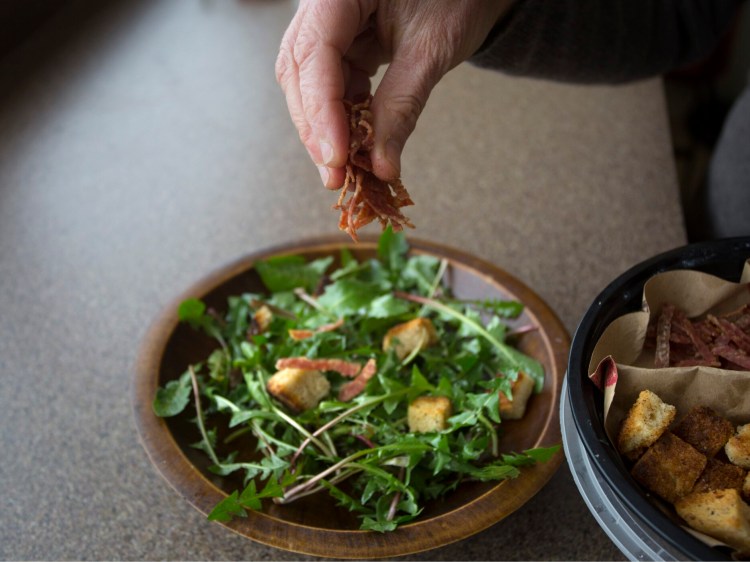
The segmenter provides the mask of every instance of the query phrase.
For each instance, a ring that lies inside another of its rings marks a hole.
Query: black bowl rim
[[[688,556],[701,560],[729,560],[728,556],[718,549],[710,547],[677,525],[653,503],[644,490],[636,484],[621,462],[619,455],[606,436],[602,421],[602,394],[588,379],[588,364],[595,344],[606,326],[615,318],[626,312],[639,310],[642,299],[643,284],[651,277],[661,272],[679,269],[690,269],[707,272],[732,281],[737,281],[746,259],[750,258],[750,236],[693,243],[669,250],[635,265],[616,278],[596,297],[578,325],[572,340],[567,373],[569,395],[576,427],[584,446],[600,473],[626,505],[665,540]],[[605,320],[607,308],[618,301],[620,311]]]

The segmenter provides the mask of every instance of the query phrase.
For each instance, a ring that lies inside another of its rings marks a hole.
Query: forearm
[[[741,1],[737,0],[518,0],[513,9],[495,27],[483,46],[469,61],[479,66],[493,68],[512,74],[581,83],[616,83],[657,75],[707,55],[726,30]]]

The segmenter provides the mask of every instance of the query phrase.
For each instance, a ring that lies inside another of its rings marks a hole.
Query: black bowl
[[[583,445],[599,472],[624,503],[659,536],[690,560],[730,560],[730,554],[726,549],[710,547],[686,531],[652,501],[644,489],[634,481],[605,432],[603,420],[603,395],[588,378],[588,366],[595,345],[607,326],[619,316],[641,309],[643,288],[646,281],[654,275],[670,270],[687,269],[705,272],[735,282],[739,280],[745,261],[750,258],[750,236],[697,243],[674,249],[649,259],[633,267],[615,279],[596,298],[580,322],[572,341],[567,373],[568,391],[575,425]]]

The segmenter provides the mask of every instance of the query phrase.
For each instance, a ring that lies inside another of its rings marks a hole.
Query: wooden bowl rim
[[[317,528],[279,519],[263,512],[249,512],[247,518],[237,518],[222,524],[234,532],[265,545],[303,554],[335,558],[364,559],[407,555],[440,547],[464,539],[493,525],[517,510],[535,495],[552,477],[563,460],[562,448],[549,462],[522,469],[516,480],[500,482],[489,490],[456,509],[430,518],[409,523],[390,533]],[[151,406],[156,392],[163,355],[167,344],[178,324],[177,310],[180,303],[190,297],[200,298],[252,268],[256,261],[278,255],[338,251],[344,247],[354,250],[377,250],[377,238],[365,237],[358,243],[342,241],[341,236],[329,235],[274,246],[251,253],[218,268],[190,286],[159,313],[148,330],[137,356],[131,394],[133,411],[140,441],[153,465],[168,484],[200,512],[207,515],[226,494],[203,475],[186,457],[164,420],[154,414]],[[448,259],[452,266],[470,270],[472,274],[524,304],[526,314],[539,329],[546,353],[550,354],[552,369],[546,375],[545,386],[549,385],[551,399],[541,431],[533,447],[561,444],[559,417],[560,395],[571,338],[554,311],[531,289],[514,276],[486,261],[455,248],[409,237],[410,252],[428,254]],[[455,524],[454,520],[466,517],[468,524]],[[506,488],[512,485],[514,493],[506,494]]]

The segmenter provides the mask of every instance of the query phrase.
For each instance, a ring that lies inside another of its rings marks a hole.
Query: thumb
[[[396,179],[400,177],[400,162],[403,149],[408,138],[411,134],[433,88],[445,73],[437,63],[426,61],[413,52],[396,55],[388,67],[374,95],[371,107],[373,116],[374,142],[371,158],[375,175],[386,180]]]

